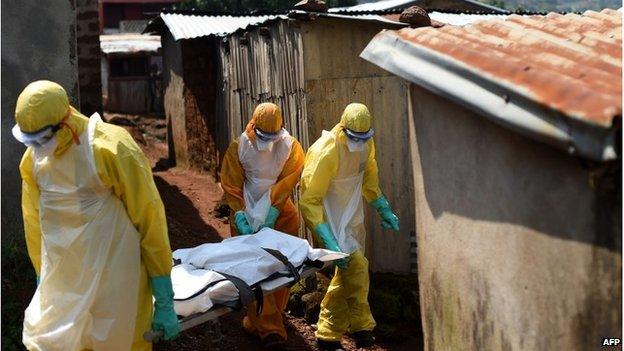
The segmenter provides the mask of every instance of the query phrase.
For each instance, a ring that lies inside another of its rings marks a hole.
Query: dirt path
[[[229,225],[225,218],[220,218],[215,210],[222,197],[222,190],[212,176],[193,171],[166,167],[167,148],[164,136],[165,130],[164,120],[157,118],[137,118],[130,116],[119,116],[130,120],[130,131],[139,142],[152,163],[155,181],[165,205],[172,249],[191,247],[208,242],[217,242],[229,236]],[[174,350],[178,351],[203,350],[241,350],[258,351],[262,350],[258,339],[245,334],[241,327],[243,311],[220,317],[218,331],[207,324],[198,326],[181,334],[176,340],[169,342],[159,342],[153,346],[156,351]],[[284,320],[288,331],[287,349],[292,350],[316,350],[314,334],[314,327],[306,323],[305,319],[294,317],[287,313]],[[420,343],[411,339],[394,341],[390,343],[379,341],[377,346],[367,350],[418,350]],[[354,342],[346,336],[343,342],[346,350],[356,350]]]

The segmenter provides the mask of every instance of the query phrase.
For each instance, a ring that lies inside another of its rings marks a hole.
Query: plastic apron
[[[23,341],[27,348],[33,350],[130,350],[133,342],[138,296],[138,283],[140,275],[140,236],[128,217],[123,204],[109,188],[104,187],[97,173],[93,153],[93,139],[96,123],[102,119],[95,113],[90,119],[87,130],[80,138],[81,144],[72,146],[59,157],[51,156],[34,160],[34,173],[40,192],[40,216],[42,235],[42,261],[40,283],[25,313]]]
[[[342,252],[350,254],[360,249],[364,253],[365,243],[365,237],[362,187],[364,171],[368,157],[368,144],[362,151],[350,152],[345,145],[340,145],[333,134],[323,130],[324,136],[333,138],[336,143],[336,149],[339,153],[339,166],[335,177],[331,182],[323,201],[323,205],[326,219],[335,235]]]
[[[240,136],[238,152],[239,160],[245,173],[245,181],[243,189],[243,193],[245,204],[245,212],[247,220],[254,232],[258,230],[265,220],[271,205],[271,188],[276,182],[290,154],[293,140],[290,135],[286,130],[282,130],[281,134],[274,142],[272,151],[259,151],[255,143],[247,137],[245,132]]]

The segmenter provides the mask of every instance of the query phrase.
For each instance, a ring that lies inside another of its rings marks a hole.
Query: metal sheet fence
[[[245,34],[229,36],[221,41],[219,52],[220,58],[219,77],[222,87],[219,92],[217,107],[217,122],[218,146],[220,153],[224,152],[231,141],[238,137],[251,117],[256,105],[263,102],[274,102],[283,109],[284,122],[289,132],[299,140],[305,148],[309,145],[308,141],[306,107],[304,89],[302,41],[300,32],[287,21],[280,21],[275,25],[254,30]]]
[[[303,47],[301,33],[290,21],[282,20],[269,27],[263,27],[244,34],[236,34],[225,38],[220,42],[219,53],[219,78],[220,87],[217,98],[217,146],[220,159],[230,143],[240,136],[258,104],[264,102],[273,102],[282,108],[285,125],[291,135],[297,138],[305,149],[309,146],[303,61]],[[306,237],[303,225],[299,236]],[[295,191],[295,201],[297,196]]]

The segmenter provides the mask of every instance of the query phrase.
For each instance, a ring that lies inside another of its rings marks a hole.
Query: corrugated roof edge
[[[176,14],[189,16],[208,17],[239,17],[262,16],[286,16],[288,13],[280,12],[272,12],[264,11],[266,12],[253,11],[246,13],[217,12],[211,11],[186,10],[164,10],[158,14],[158,16],[150,20],[141,34],[158,34],[162,35],[164,30],[168,30],[161,15],[165,14]],[[220,35],[214,34],[217,36],[223,36],[221,33]]]
[[[276,15],[287,15],[298,11],[281,12],[263,12],[253,11],[246,13],[220,12],[195,10],[164,10],[161,14],[180,14],[192,16],[229,16],[236,17],[253,16]],[[447,9],[435,9],[431,8],[426,10],[430,13],[435,12],[453,14],[482,15],[495,14],[515,14],[524,16],[533,15],[546,15],[547,13],[543,12],[521,11],[510,12],[480,11],[453,10]],[[325,13],[309,12],[306,13],[320,15],[349,15],[353,16],[364,15],[384,15],[401,13],[404,9],[396,9],[394,10],[353,11],[338,11]],[[159,13],[159,15],[151,20],[142,32],[144,34],[150,34],[155,33],[162,34],[164,27],[164,23]],[[568,12],[556,12],[560,14],[565,14]],[[307,12],[299,10],[298,12]],[[582,13],[574,12],[580,14]]]
[[[180,10],[168,9],[158,13],[169,14],[182,14],[186,15],[207,16],[225,16],[238,17],[261,16],[282,15],[286,15],[288,11],[260,11],[238,12],[218,11],[196,10],[195,9],[189,10]]]
[[[402,2],[384,1],[376,1],[358,4],[351,6],[330,8],[328,12],[355,12],[362,11],[362,9],[389,10],[399,10],[408,8],[415,5],[430,10],[436,10],[432,7],[428,7],[426,3],[416,4],[417,1],[407,0],[403,0]],[[473,5],[474,7],[483,9],[485,12],[502,13],[506,13],[505,9],[473,0],[462,0],[467,4]],[[477,12],[481,10],[473,10]]]
[[[277,17],[279,18],[272,18],[267,20],[260,23],[252,24],[248,25],[233,32],[220,36],[223,37],[228,37],[237,34],[237,33],[246,32],[255,28],[266,26],[274,22],[276,22],[284,20],[284,18],[283,18]]]
[[[286,14],[279,14],[274,16],[280,16],[280,17],[268,19],[259,23],[251,24],[229,33],[213,34],[209,36],[224,37],[251,30],[258,27],[265,26],[277,21],[284,20],[287,15],[288,18],[301,19],[301,16],[311,16],[331,18],[336,18],[348,20],[373,21],[377,19],[365,19],[356,17],[364,15],[352,13],[347,14],[311,12],[298,10],[294,10]],[[145,34],[158,34],[162,35],[167,28],[161,15],[151,20],[147,25],[142,33]],[[376,20],[379,22],[387,23],[390,28],[398,28],[407,26],[408,25],[382,18]],[[203,16],[193,12],[186,15],[190,16]],[[161,14],[168,14],[172,12],[163,13]],[[219,16],[230,16],[228,15],[218,15]],[[217,15],[211,15],[209,16],[213,16],[217,17]]]
[[[509,15],[514,14],[522,16],[542,15],[546,15],[550,13],[555,13],[563,15],[571,13],[582,15],[583,12],[550,11],[546,12],[540,11],[516,10],[516,11],[503,10],[499,12],[489,11],[474,11],[454,9],[446,9],[426,8],[427,13],[436,12],[451,14],[480,15],[501,14],[505,14]],[[334,14],[345,14],[354,15],[373,14],[380,15],[401,13],[404,9],[394,9],[390,10],[369,10],[349,11],[345,10],[328,12]]]
[[[323,18],[334,18],[348,20],[371,21],[375,21],[375,19],[368,19],[356,18],[361,14],[345,14],[318,12],[313,12],[298,10],[293,10],[288,13],[287,16],[292,19],[302,19],[302,16],[313,16]],[[248,31],[260,27],[268,25],[274,22],[284,20],[283,18],[273,18],[260,23],[252,24],[223,36],[225,37],[235,35],[239,33]],[[385,19],[379,19],[378,22],[385,23],[394,28],[406,27],[407,24],[392,21]]]
[[[484,116],[496,123],[529,137],[550,144],[571,154],[597,161],[607,161],[619,158],[617,138],[622,126],[603,127],[586,123],[581,120],[568,118],[558,111],[538,103],[496,82],[474,73],[462,63],[448,59],[442,60],[433,52],[425,48],[412,45],[401,38],[393,31],[384,30],[375,37],[362,52],[360,57],[394,74],[447,98]]]

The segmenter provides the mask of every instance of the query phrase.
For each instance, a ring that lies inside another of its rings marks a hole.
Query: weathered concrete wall
[[[175,42],[171,34],[167,32],[161,36],[163,57],[163,77],[165,113],[167,121],[167,135],[169,158],[170,164],[184,167],[188,165],[185,120],[184,85],[182,63],[182,51],[180,42]]]
[[[601,348],[603,337],[621,337],[621,167],[614,165],[590,170],[578,159],[504,129],[469,111],[413,85],[410,90],[413,120],[410,120],[415,187],[419,281],[426,350],[593,350]]]
[[[384,26],[368,22],[330,19],[319,19],[302,24],[306,103],[310,143],[314,142],[320,136],[323,129],[329,130],[338,123],[343,110],[349,103],[358,102],[366,104],[372,113],[381,189],[399,216],[401,229],[398,233],[382,229],[379,217],[369,206],[366,211],[366,231],[367,235],[366,254],[370,262],[370,269],[379,272],[409,273],[416,270],[415,257],[411,253],[410,244],[415,232],[412,170],[408,149],[409,142],[407,97],[409,84],[404,80],[395,76],[360,58],[359,55],[368,43]]]
[[[203,38],[182,41],[182,60],[185,86],[184,93],[186,140],[179,140],[186,143],[188,152],[188,165],[193,168],[210,172],[216,175],[218,166],[216,146],[216,127],[217,65],[218,49],[216,45],[216,41],[211,38]]]
[[[2,107],[1,133],[2,147],[2,241],[3,245],[9,240],[23,241],[20,201],[21,188],[18,167],[24,147],[14,140],[10,131],[14,124],[14,112],[17,96],[28,83],[41,79],[47,79],[55,81],[62,85],[67,91],[73,104],[78,107],[79,95],[76,50],[76,21],[74,0],[52,0],[43,5],[41,1],[31,0],[2,0],[1,5],[1,46],[2,50],[1,67],[2,74],[1,81]]]
[[[175,165],[181,167],[189,167],[209,172],[216,175],[218,163],[215,140],[216,136],[217,59],[218,51],[215,41],[209,38],[194,39],[175,42],[170,34],[162,35],[163,61],[164,106],[168,122],[169,160],[175,159]]]
[[[101,53],[99,36],[100,32],[99,23],[98,0],[76,0],[76,15],[77,47],[79,78],[80,100],[80,108],[83,113],[88,116],[95,112],[102,112],[101,60]]]

